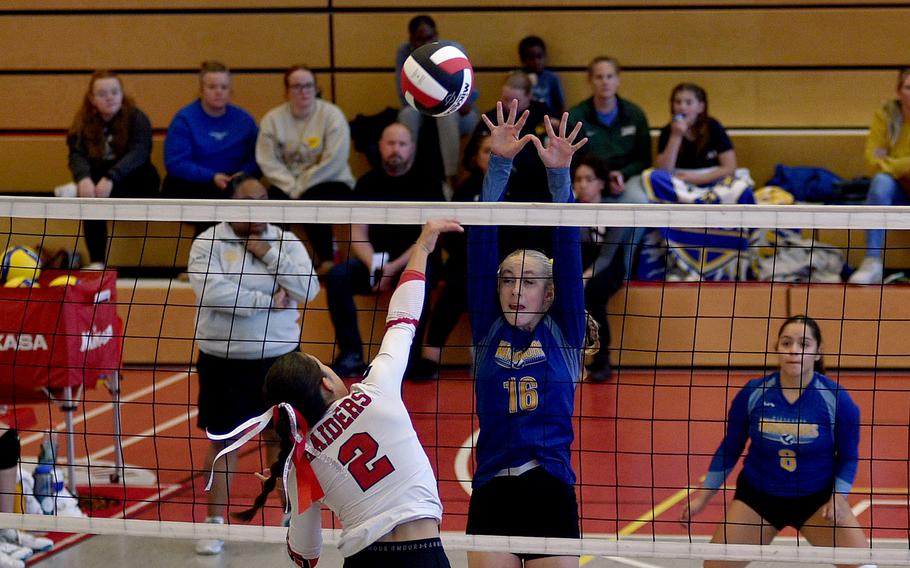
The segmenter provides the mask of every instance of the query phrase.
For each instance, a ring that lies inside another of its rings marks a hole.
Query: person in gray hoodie
[[[195,337],[199,350],[197,370],[199,376],[198,427],[212,433],[227,433],[240,423],[267,410],[262,394],[265,375],[278,357],[299,349],[300,327],[297,305],[314,299],[320,288],[310,257],[302,243],[293,233],[267,223],[255,222],[221,222],[200,234],[193,242],[188,266],[189,280],[197,299],[198,310]],[[207,495],[208,509],[206,522],[223,523],[231,473],[236,467],[236,454],[216,473],[211,491]],[[267,190],[256,178],[237,175],[228,185],[233,199],[268,199]],[[197,541],[196,553],[211,555],[222,552],[223,542],[214,538]],[[278,455],[278,444],[273,431],[269,429],[263,435],[276,443],[266,446],[272,460]],[[226,442],[212,442],[206,460],[206,469]]]

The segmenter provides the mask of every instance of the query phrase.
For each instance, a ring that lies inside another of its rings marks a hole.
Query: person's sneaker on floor
[[[340,377],[361,377],[366,369],[366,365],[362,357],[359,353],[350,353],[340,355],[330,366],[335,373]]]
[[[198,555],[218,555],[223,551],[224,541],[219,539],[201,539],[196,542],[195,550]],[[220,524],[224,524],[224,517],[215,516],[205,518],[205,523]]]
[[[851,284],[881,284],[883,279],[883,266],[881,258],[878,257],[866,256],[860,266],[849,278],[848,282]]]
[[[595,355],[588,367],[588,373],[586,378],[588,382],[602,383],[610,381],[612,378],[612,368],[608,358],[599,354]]]
[[[25,565],[24,561],[14,558],[7,554],[0,551],[0,568],[24,568]]]
[[[0,530],[0,537],[3,541],[27,548],[37,552],[41,552],[49,550],[54,546],[54,542],[50,538],[36,536],[24,531],[9,528]]]
[[[0,554],[4,554],[7,556],[16,560],[24,561],[29,558],[34,554],[32,550],[28,548],[4,541],[0,541]]]
[[[95,261],[97,262],[92,262],[83,267],[83,270],[88,271],[102,271],[105,269],[105,265],[103,262],[99,262]]]
[[[410,363],[405,372],[405,378],[418,381],[425,380],[434,380],[439,378],[439,364],[430,359],[420,357]]]

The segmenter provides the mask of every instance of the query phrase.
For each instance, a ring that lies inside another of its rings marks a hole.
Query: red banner
[[[122,345],[122,323],[117,314],[116,297],[116,270],[70,273],[79,280],[66,286],[48,286],[51,281],[65,273],[50,271],[43,272],[36,288],[0,288],[0,402],[27,403],[29,398],[41,397],[42,388],[56,389],[83,384],[87,388],[94,388],[98,380],[109,377],[120,368]]]

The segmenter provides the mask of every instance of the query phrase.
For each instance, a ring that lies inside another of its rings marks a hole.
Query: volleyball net
[[[307,223],[368,224],[372,227],[418,225],[431,218],[456,218],[466,225],[514,226],[536,235],[556,226],[646,228],[632,270],[608,302],[613,378],[605,383],[579,382],[575,401],[573,459],[583,538],[577,540],[465,536],[477,430],[471,369],[472,343],[464,316],[443,344],[438,378],[403,383],[403,398],[436,473],[444,506],[443,539],[448,549],[650,559],[701,559],[910,565],[910,430],[910,347],[910,288],[899,268],[910,267],[910,209],[904,207],[410,203],[127,200],[4,197],[0,199],[0,245],[28,247],[43,254],[46,263],[34,284],[0,288],[0,390],[7,408],[1,423],[17,428],[22,440],[21,481],[15,490],[18,513],[0,513],[0,526],[55,532],[284,543],[283,507],[276,492],[252,523],[205,524],[208,438],[197,426],[196,315],[199,303],[190,285],[175,276],[186,268],[195,223],[266,222],[292,227]],[[734,396],[747,381],[777,370],[776,334],[788,316],[810,315],[821,326],[827,375],[846,387],[861,411],[858,471],[848,501],[871,545],[861,549],[809,547],[789,528],[770,546],[708,544],[711,535],[725,524],[738,467],[703,513],[682,524],[679,519],[726,431],[727,411]],[[301,349],[329,363],[339,354],[324,291],[301,310]],[[246,510],[262,486],[255,474],[268,468],[264,442],[245,446],[230,488],[228,511]],[[849,285],[841,281],[866,253],[863,230],[886,229],[885,284]],[[80,222],[93,219],[109,220],[108,269],[70,269],[75,253],[85,254]],[[388,293],[359,296],[356,302],[365,358],[375,353],[380,343]],[[55,432],[57,441],[50,496],[34,472],[49,461],[37,456]],[[326,544],[336,543],[341,527],[328,511],[323,513]],[[431,308],[451,281],[444,268],[432,294]],[[338,262],[351,246],[337,230]],[[73,496],[57,493],[65,481]],[[634,244],[623,240],[618,255]]]

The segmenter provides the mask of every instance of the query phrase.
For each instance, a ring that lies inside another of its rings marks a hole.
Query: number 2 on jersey
[[[376,459],[379,449],[379,445],[371,435],[365,432],[355,434],[341,446],[338,456],[339,462],[345,466],[363,491],[367,491],[371,487],[393,472],[395,468],[388,457],[384,455]]]
[[[509,413],[513,414],[519,411],[532,411],[536,409],[538,405],[537,380],[533,377],[527,376],[520,379],[512,378],[503,382],[503,388],[508,391],[509,401]]]

